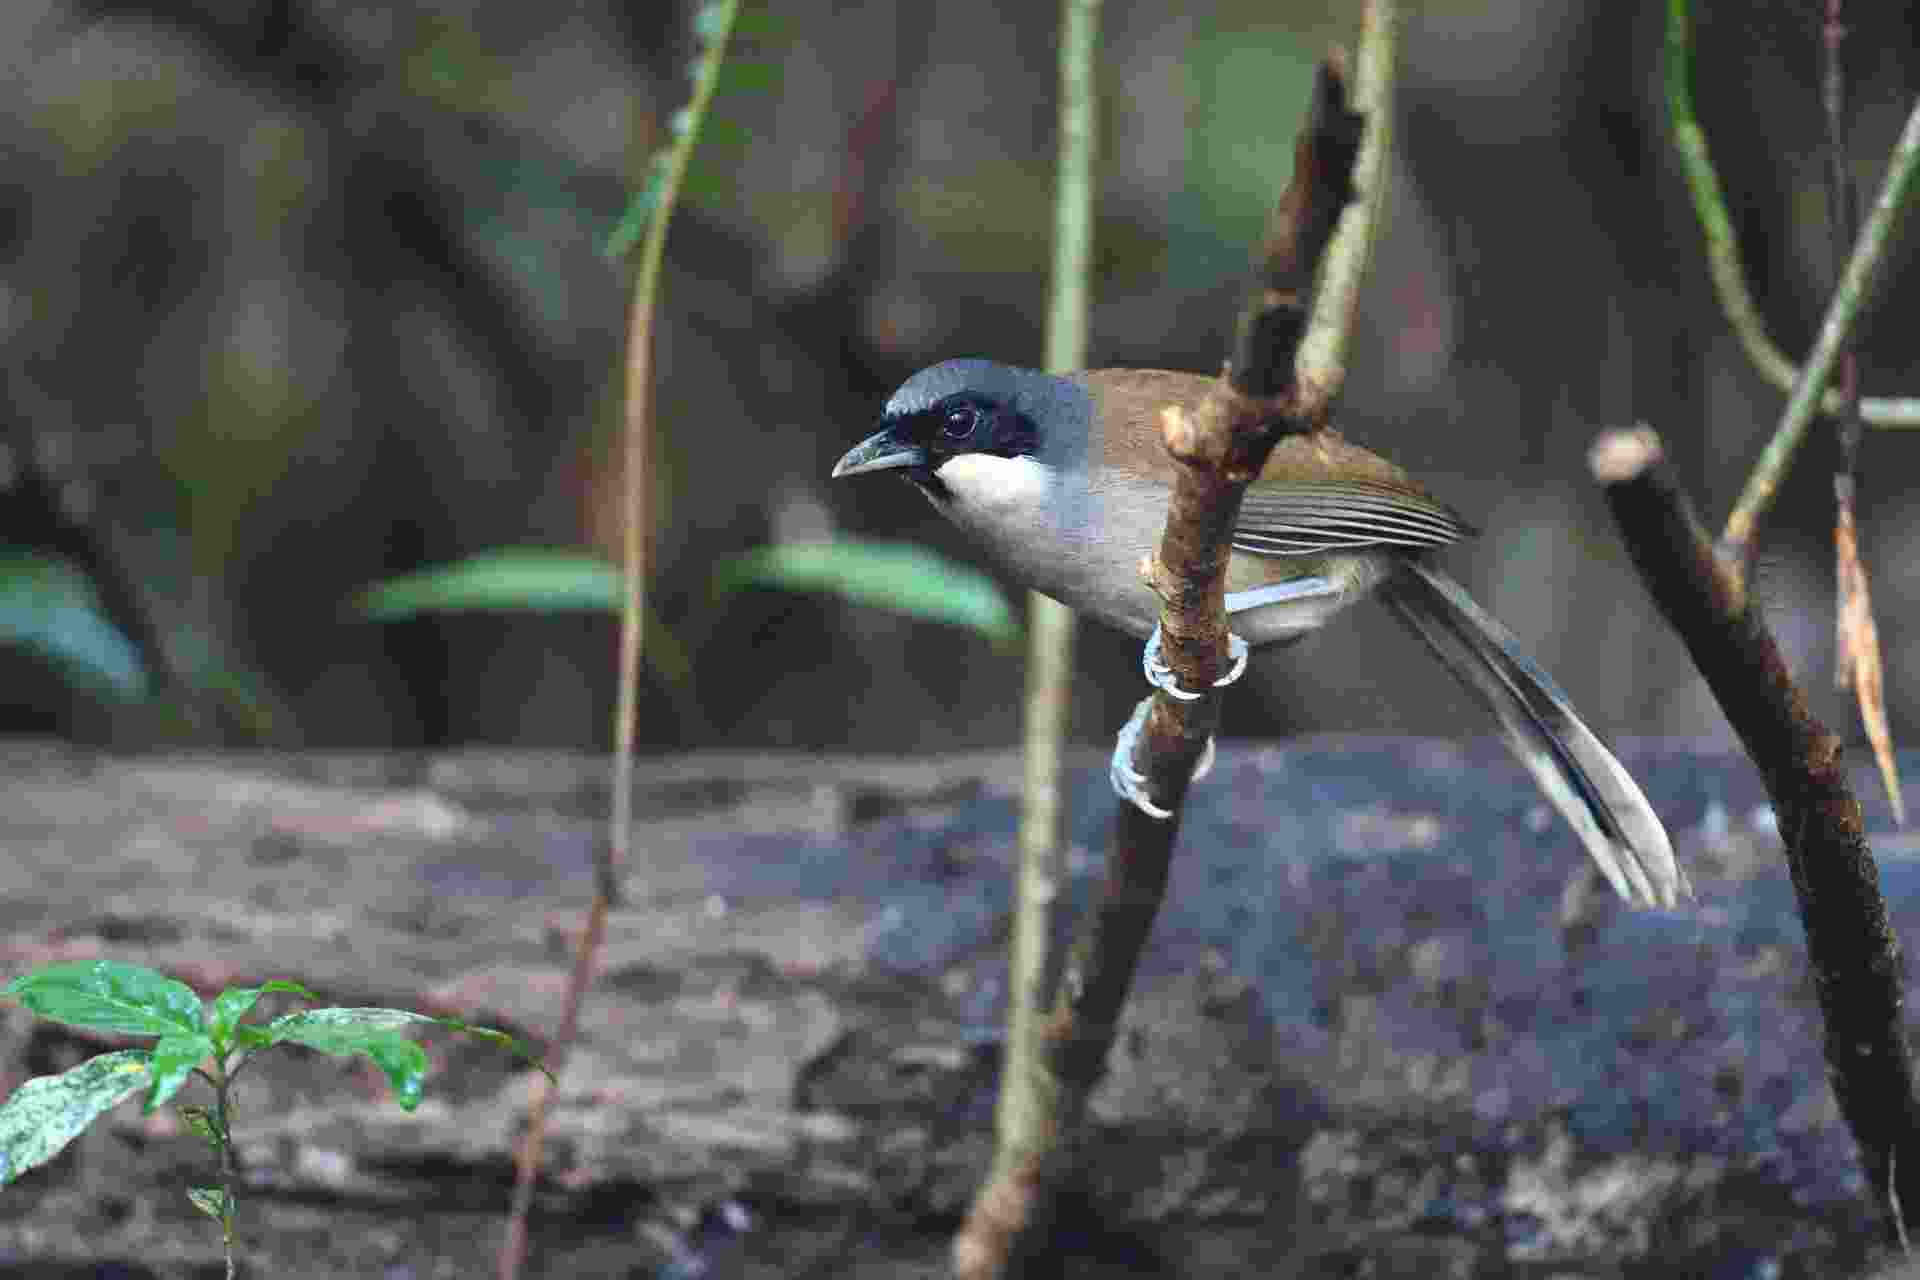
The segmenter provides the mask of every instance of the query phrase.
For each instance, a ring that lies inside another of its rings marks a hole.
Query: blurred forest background
[[[0,729],[128,747],[251,742],[327,749],[496,743],[602,749],[609,742],[616,624],[600,614],[454,615],[387,625],[357,618],[345,604],[366,582],[504,545],[617,547],[619,385],[628,271],[601,250],[688,87],[691,3],[484,0],[430,6],[354,0],[9,0],[0,7],[0,321],[8,430],[0,440],[0,544],[62,557],[89,573],[121,627],[186,676],[172,701],[104,698],[19,648],[0,648]],[[737,52],[770,68],[723,91],[671,241],[660,327],[653,655],[638,730],[645,748],[941,750],[1016,740],[1020,660],[965,632],[825,597],[758,590],[712,599],[715,563],[752,546],[846,535],[924,540],[963,560],[971,553],[902,482],[828,480],[828,469],[913,369],[952,355],[1037,363],[1051,213],[1056,5],[752,0],[773,22]],[[1715,303],[1659,94],[1662,7],[1589,0],[1429,0],[1404,40],[1395,174],[1339,426],[1411,468],[1486,532],[1446,560],[1607,732],[1726,739],[1725,723],[1636,585],[1583,463],[1596,430],[1643,419],[1660,429],[1716,529],[1784,402],[1747,364]],[[1314,59],[1356,21],[1346,3],[1107,3],[1093,361],[1216,368],[1250,248],[1284,178]],[[1771,332],[1790,354],[1807,350],[1834,272],[1825,215],[1814,0],[1700,4],[1698,101]],[[1329,729],[1479,735],[1483,718],[1381,609],[1365,608],[1257,667],[1227,708],[1229,734],[1269,736]],[[1832,691],[1831,437],[1817,431],[1766,534],[1758,585],[1823,717],[1857,741],[1852,709]],[[1920,509],[1906,493],[1920,439],[1869,430],[1863,451],[1862,544],[1873,572],[1896,740],[1913,743],[1920,702]],[[1906,5],[1850,3],[1851,163],[1869,199],[1920,81],[1915,20]],[[1920,395],[1912,237],[1897,248],[1860,332],[1864,392]],[[1083,629],[1075,736],[1105,742],[1141,693],[1136,641]]]

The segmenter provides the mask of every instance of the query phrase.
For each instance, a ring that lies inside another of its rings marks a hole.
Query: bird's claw
[[[1152,706],[1152,698],[1141,700],[1125,726],[1120,730],[1110,765],[1110,782],[1117,795],[1156,820],[1166,820],[1172,816],[1173,810],[1156,805],[1145,790],[1146,776],[1133,767],[1134,754]],[[1212,770],[1216,755],[1214,739],[1209,737],[1200,759],[1196,764],[1192,776],[1192,781],[1198,782]]]
[[[1148,683],[1176,700],[1187,702],[1197,700],[1203,694],[1189,691],[1181,687],[1173,670],[1161,661],[1161,631],[1157,624],[1146,644],[1143,654],[1143,672]],[[1243,638],[1230,632],[1228,636],[1230,658],[1233,665],[1229,671],[1214,682],[1214,688],[1223,688],[1240,678],[1248,664],[1249,646]]]

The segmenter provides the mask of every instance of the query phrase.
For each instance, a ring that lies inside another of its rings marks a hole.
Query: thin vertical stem
[[[1037,1226],[1047,1189],[1022,1172],[1043,1165],[1062,1136],[1060,1088],[1042,1043],[1051,914],[1064,880],[1062,765],[1072,686],[1074,619],[1066,608],[1039,593],[1030,593],[1025,735],[1025,772],[1014,924],[1009,956],[1008,1041],[997,1109],[995,1163],[955,1244],[955,1270],[966,1278],[999,1274],[1006,1265],[1012,1236]],[[1086,361],[1096,143],[1095,61],[1101,0],[1062,0],[1061,19],[1057,190],[1045,357],[1047,370],[1058,373],[1082,368]]]
[[[1038,1032],[1046,1004],[1045,981],[1050,918],[1065,875],[1060,848],[1063,836],[1062,758],[1070,706],[1074,625],[1072,612],[1035,591],[1029,594],[1030,639],[1028,658],[1024,788],[1014,929],[1010,949],[1008,1051],[996,1119],[996,1167],[1002,1170],[1032,1155],[1034,1146],[1056,1130],[1057,1085],[1045,1063]],[[1058,182],[1045,359],[1048,370],[1063,373],[1085,366],[1096,142],[1095,52],[1101,0],[1063,0],[1061,29]]]
[[[741,0],[716,0],[699,8],[695,23],[705,46],[695,75],[692,101],[675,123],[675,138],[649,219],[629,308],[623,427],[622,507],[624,584],[608,839],[596,847],[594,899],[577,947],[561,1020],[548,1055],[555,1081],[563,1070],[610,911],[619,894],[619,869],[627,863],[631,845],[633,757],[645,602],[648,460],[652,429],[652,318],[659,292],[666,235],[696,141],[715,92]],[[556,1086],[544,1075],[535,1078],[516,1176],[512,1207],[498,1259],[499,1280],[515,1280],[528,1246],[528,1214],[543,1152],[547,1102]]]

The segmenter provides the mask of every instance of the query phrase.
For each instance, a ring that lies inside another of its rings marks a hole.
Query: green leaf
[[[0,990],[0,996],[14,997],[38,1016],[70,1025],[127,1035],[172,1036],[204,1033],[202,1004],[191,988],[148,968],[102,960],[55,964],[15,979]]]
[[[490,1041],[539,1070],[555,1085],[559,1084],[558,1079],[539,1057],[531,1045],[505,1032],[490,1028],[473,1025],[456,1018],[443,1017],[434,1020],[443,1028]]]
[[[479,554],[454,563],[373,584],[355,595],[352,605],[365,616],[384,621],[405,619],[429,612],[464,611],[504,611],[619,610],[622,594],[622,575],[617,568],[591,552],[545,548],[506,548]]]
[[[143,1114],[150,1114],[173,1097],[189,1080],[195,1067],[215,1052],[215,1046],[211,1037],[205,1034],[162,1037],[152,1051],[149,1065],[155,1083],[143,1108]]]
[[[718,70],[715,89],[717,93],[765,94],[778,90],[782,84],[783,68],[780,64],[754,59],[727,59]]]
[[[401,1034],[401,1028],[435,1024],[440,1020],[410,1011],[375,1008],[329,1008],[288,1014],[259,1028],[270,1036],[270,1043],[297,1043],[333,1056],[367,1055],[384,1072],[402,1108],[412,1110],[420,1101],[427,1061],[424,1049]]]
[[[176,1107],[176,1113],[189,1131],[205,1140],[214,1153],[218,1154],[222,1147],[222,1141],[209,1109],[203,1106],[191,1104],[181,1104]]]
[[[262,1026],[242,1025],[239,1033],[257,1033],[264,1043],[298,1043],[338,1057],[361,1053],[371,1058],[387,1077],[402,1107],[411,1111],[421,1099],[427,1059],[424,1049],[401,1033],[409,1027],[430,1025],[487,1039],[505,1047],[554,1078],[523,1043],[496,1029],[475,1026],[454,1018],[439,1018],[404,1010],[376,1008],[330,1008],[290,1014]]]
[[[371,1059],[386,1077],[400,1106],[407,1111],[413,1110],[421,1100],[428,1061],[425,1049],[416,1042],[395,1033],[384,1036],[370,1037],[357,1050]]]
[[[149,691],[148,673],[136,646],[109,620],[88,577],[67,561],[9,548],[0,548],[0,644],[18,646],[53,665],[67,681],[91,692],[125,702],[141,700]]]
[[[912,544],[841,541],[785,544],[757,549],[723,562],[714,575],[714,591],[721,597],[751,586],[770,586],[788,590],[828,592],[860,604],[877,606],[925,619],[969,627],[1005,644],[1020,632],[1006,597],[988,576]]]
[[[733,188],[732,180],[726,175],[718,173],[699,164],[693,164],[683,176],[680,194],[682,201],[700,205],[714,206],[722,204],[729,198]]]
[[[317,996],[298,984],[287,980],[271,980],[261,986],[246,988],[230,988],[221,992],[214,1001],[211,1030],[216,1042],[224,1044],[231,1040],[234,1028],[251,1009],[261,996],[270,992],[294,994],[308,1000],[318,1000]]]
[[[27,1171],[53,1158],[96,1119],[150,1082],[146,1050],[128,1050],[99,1055],[61,1074],[27,1080],[0,1108],[0,1187],[10,1183]]]
[[[205,1214],[216,1221],[224,1223],[226,1219],[226,1197],[223,1189],[211,1187],[196,1187],[188,1189],[187,1194],[190,1201]]]
[[[700,141],[703,147],[742,148],[752,140],[753,134],[744,126],[710,113],[703,123]]]
[[[748,4],[743,6],[734,23],[733,34],[736,38],[749,37],[762,41],[789,39],[792,24],[782,15],[765,6]]]

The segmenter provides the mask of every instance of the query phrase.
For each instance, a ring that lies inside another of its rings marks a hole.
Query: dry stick
[[[1713,546],[1667,467],[1658,435],[1644,427],[1606,432],[1595,442],[1589,461],[1640,574],[1664,617],[1677,633],[1760,772],[1771,797],[1808,939],[1808,951],[1825,1030],[1824,1047],[1835,1096],[1856,1140],[1880,1205],[1920,1200],[1920,1117],[1902,1016],[1903,968],[1900,947],[1890,925],[1858,803],[1847,782],[1839,739],[1815,720],[1741,578]],[[1904,1229],[1895,1213],[1888,1234],[1897,1238]]]
[[[575,955],[560,1021],[547,1056],[553,1080],[558,1080],[577,1032],[580,1009],[592,978],[610,907],[618,900],[619,868],[626,863],[631,839],[631,790],[645,583],[645,488],[651,481],[646,465],[652,418],[652,318],[663,266],[666,232],[705,115],[716,87],[741,0],[721,0],[701,13],[714,19],[695,75],[694,96],[685,112],[649,222],[629,307],[625,388],[623,492],[623,565],[626,589],[621,621],[620,664],[608,839],[595,845],[595,894]],[[528,1220],[534,1183],[541,1165],[547,1109],[553,1085],[545,1073],[533,1077],[525,1136],[520,1147],[511,1211],[498,1259],[499,1280],[515,1280],[528,1247]]]
[[[1836,511],[1834,541],[1836,560],[1836,685],[1842,690],[1852,687],[1896,823],[1904,824],[1904,806],[1884,696],[1884,671],[1866,566],[1859,553],[1855,504],[1858,455],[1863,432],[1858,395],[1858,363],[1851,347],[1843,346],[1836,360],[1835,388],[1842,404],[1833,417],[1839,456],[1833,480]],[[1845,125],[1845,84],[1842,51],[1846,28],[1842,20],[1842,0],[1828,0],[1822,30],[1822,95],[1826,130],[1829,225],[1835,271],[1839,270],[1857,223],[1857,195],[1847,161]]]
[[[1172,414],[1164,430],[1170,452],[1180,461],[1164,536],[1149,583],[1162,596],[1164,653],[1186,688],[1208,689],[1225,668],[1224,568],[1241,497],[1281,433],[1313,429],[1317,418],[1301,416],[1302,403],[1323,406],[1333,388],[1299,388],[1289,374],[1306,331],[1312,281],[1342,209],[1350,203],[1362,118],[1348,110],[1344,58],[1336,51],[1320,69],[1310,118],[1298,138],[1294,173],[1275,213],[1261,284],[1244,315],[1229,372],[1190,419]],[[1106,1067],[1130,984],[1166,886],[1182,801],[1194,767],[1218,722],[1217,696],[1185,704],[1158,694],[1134,762],[1157,804],[1175,811],[1171,820],[1156,820],[1122,802],[1103,879],[1064,964],[1053,1011],[1042,1029],[1045,1060],[1059,1099],[1047,1146],[997,1177],[982,1193],[969,1228],[980,1249],[960,1276],[1019,1275],[1042,1257],[1052,1197],[1068,1171],[1066,1148]],[[1390,39],[1398,24],[1385,0],[1363,27],[1363,39]]]
[[[1758,307],[1747,287],[1742,256],[1703,130],[1698,121],[1692,97],[1693,31],[1689,0],[1668,0],[1663,73],[1675,144],[1704,239],[1712,282],[1728,321],[1754,367],[1780,391],[1792,391],[1801,375],[1768,334]],[[1874,427],[1920,427],[1920,398],[1883,399],[1871,398],[1859,401],[1863,418]],[[1830,390],[1820,399],[1823,412],[1838,413],[1841,399]]]

